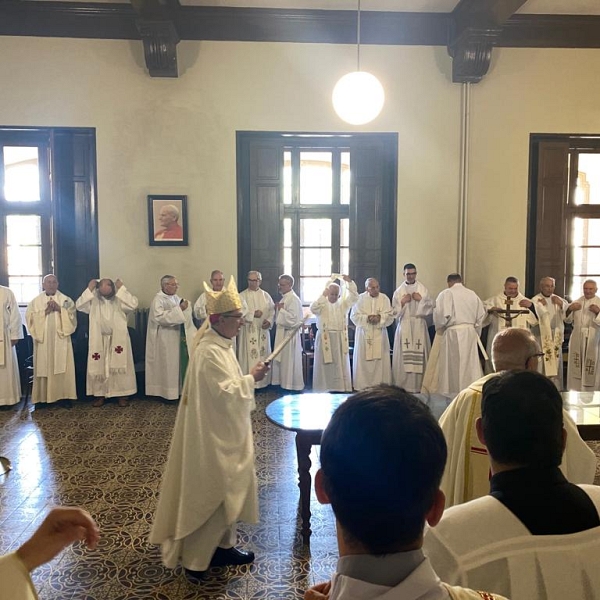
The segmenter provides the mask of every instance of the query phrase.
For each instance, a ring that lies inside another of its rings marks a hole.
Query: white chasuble
[[[97,291],[91,292],[87,287],[76,303],[77,310],[89,314],[89,345],[87,367],[87,392],[89,396],[104,397],[121,397],[135,394],[137,390],[133,357],[127,326],[127,315],[138,307],[138,300],[122,285],[111,299],[107,299],[99,295]]]
[[[20,380],[16,349],[12,344],[11,340],[18,340],[23,338],[22,322],[17,301],[12,291],[8,287],[0,286],[0,405],[12,405],[18,403],[21,398],[21,391]]]
[[[497,333],[507,328],[507,322],[502,317],[492,313],[487,313],[490,308],[499,308],[506,309],[508,301],[511,310],[518,310],[527,311],[522,314],[517,315],[513,318],[510,326],[514,328],[519,328],[529,330],[537,325],[538,319],[535,313],[528,309],[519,305],[520,301],[528,299],[524,295],[519,292],[515,298],[509,298],[503,293],[497,295],[488,299],[484,303],[484,307],[487,314],[483,323],[483,327],[488,326],[486,349],[488,357],[486,363],[486,373],[493,372],[493,366],[491,360],[491,352],[493,340]],[[537,311],[537,305],[533,304],[536,311]]]
[[[54,296],[49,296],[44,292],[33,299],[27,307],[26,316],[27,325],[34,343],[34,376],[32,396],[33,403],[45,402],[52,403],[62,399],[77,399],[76,390],[74,361],[71,337],[77,327],[75,304],[72,299],[58,291]],[[53,301],[60,307],[60,311],[53,311],[46,315],[46,309],[49,301]]]
[[[244,317],[244,324],[238,335],[237,353],[242,372],[246,374],[260,361],[265,359],[271,353],[271,346],[270,331],[274,323],[274,304],[270,295],[261,288],[255,291],[247,289],[239,294],[247,307]],[[271,382],[271,372],[269,372],[263,380],[255,384],[258,389],[268,386]],[[261,313],[261,317],[255,317],[257,310]]]
[[[361,390],[371,386],[383,383],[388,384],[392,383],[389,339],[387,333],[387,327],[393,323],[393,315],[390,300],[385,294],[381,293],[376,297],[371,297],[368,292],[361,293],[358,300],[351,310],[350,318],[356,327],[352,365],[353,369],[353,385],[355,390]],[[369,316],[379,316],[379,321],[375,323],[368,323]]]
[[[568,305],[567,301],[555,295],[547,297],[540,293],[532,298],[538,317],[538,325],[534,327],[532,331],[539,343],[544,356],[539,362],[539,368],[540,372],[551,378],[558,388],[562,391],[563,373],[562,346],[564,339],[564,322]],[[555,298],[560,304],[554,303]]]
[[[431,346],[428,330],[428,323],[431,319],[434,303],[426,287],[417,281],[413,284],[409,284],[405,281],[395,291],[392,300],[393,315],[397,318],[397,326],[394,341],[392,369],[394,383],[410,392],[420,392],[423,376]],[[411,300],[402,307],[401,299],[407,294],[411,296]],[[421,296],[421,300],[415,300],[412,296],[415,292]]]
[[[172,569],[180,562],[185,568],[205,571],[215,550],[227,532],[233,528],[238,520],[253,523],[258,520],[258,504],[251,413],[255,408],[253,376],[242,373],[229,339],[223,338],[210,327],[199,341],[191,357],[178,410],[154,522],[150,536],[150,543],[162,545],[163,563]]]
[[[298,391],[304,389],[304,381],[302,367],[302,351],[300,335],[300,330],[295,335],[295,339],[288,343],[274,360],[272,366],[272,385],[279,385],[284,389]],[[275,321],[277,326],[274,344],[276,348],[287,336],[289,331],[302,323],[303,319],[303,310],[300,298],[291,290],[281,297],[283,306],[276,311]]]
[[[335,303],[331,303],[326,296],[322,295],[312,303],[310,309],[317,318],[317,334],[315,342],[315,352],[313,378],[313,391],[352,391],[352,382],[350,366],[348,334],[348,314],[351,307],[359,300],[356,285],[353,281],[347,282],[342,280],[340,297]]]
[[[597,316],[589,309],[590,305],[600,306],[600,299],[597,295],[587,301],[583,296],[576,301],[581,304],[582,308],[569,314],[565,321],[574,325],[569,342],[569,352],[567,378],[567,390],[592,391],[600,389],[600,373],[597,366],[600,337],[598,332],[600,328],[600,312]]]

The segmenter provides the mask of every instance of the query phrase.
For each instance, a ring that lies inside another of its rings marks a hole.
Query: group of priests
[[[540,371],[553,380],[559,390],[593,391],[600,389],[600,376],[597,365],[600,343],[600,300],[594,280],[584,281],[582,297],[571,303],[554,293],[555,283],[551,276],[541,279],[538,294],[530,299],[522,296],[516,277],[506,277],[503,291],[483,302],[473,291],[465,287],[459,274],[448,275],[447,286],[434,301],[426,287],[417,278],[417,269],[412,262],[403,267],[403,280],[389,300],[375,278],[367,278],[362,294],[348,275],[333,274],[320,297],[309,306],[317,324],[312,387],[313,391],[355,391],[382,383],[393,383],[411,392],[455,394],[493,369],[489,357],[494,336],[508,327],[531,330],[541,347]],[[139,303],[120,280],[93,279],[76,302],[60,292],[56,275],[44,276],[42,293],[29,303],[26,313],[27,326],[34,342],[34,381],[32,399],[34,403],[49,403],[76,398],[73,352],[70,337],[77,325],[76,310],[89,314],[90,329],[87,368],[87,391],[97,407],[113,396],[123,407],[137,390],[130,340],[127,331],[127,316]],[[261,288],[262,277],[259,271],[248,272],[246,289],[242,293],[244,323],[237,340],[237,355],[244,374],[272,352],[271,331],[275,326],[275,348],[290,336],[294,337],[273,359],[271,372],[257,386],[278,385],[286,390],[299,391],[305,388],[300,329],[305,321],[305,309],[295,290],[292,275],[282,275],[278,280],[279,302]],[[168,274],[160,280],[160,289],[150,305],[145,359],[146,395],[178,400],[188,358],[188,347],[199,325],[207,319],[204,293],[192,304],[178,295],[177,277]],[[20,314],[13,293],[7,288],[0,286],[0,405],[12,405],[20,400],[20,386],[14,346],[23,335]],[[562,351],[565,323],[572,323],[566,385],[563,381]],[[206,289],[216,291],[223,289],[225,278],[222,271],[214,270]],[[386,329],[397,321],[392,354]],[[348,329],[350,320],[356,328],[352,352]],[[486,349],[480,339],[482,329],[488,325]],[[432,346],[428,329],[433,325],[436,333]],[[484,369],[479,356],[485,357]]]

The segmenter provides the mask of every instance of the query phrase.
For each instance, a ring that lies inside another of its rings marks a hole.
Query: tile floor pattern
[[[292,600],[302,597],[306,587],[328,578],[337,563],[334,521],[330,508],[320,506],[312,494],[312,537],[310,550],[299,542],[298,495],[294,434],[277,428],[266,420],[263,408],[279,393],[271,391],[257,394],[257,408],[253,418],[260,503],[260,524],[240,526],[240,545],[256,551],[257,558],[253,566],[212,569],[210,578],[200,582],[188,579],[180,568],[172,570],[161,565],[159,548],[149,544],[147,540],[157,500],[163,467],[166,459],[177,407],[152,400],[133,400],[126,409],[111,403],[95,410],[88,402],[74,402],[71,409],[54,406],[34,410],[29,406],[0,412],[0,454],[11,458],[13,469],[7,476],[0,476],[0,554],[15,549],[30,536],[52,505],[78,505],[87,509],[100,525],[102,540],[94,552],[77,545],[34,572],[33,578],[42,600],[122,600],[143,599],[170,600],[265,599]]]

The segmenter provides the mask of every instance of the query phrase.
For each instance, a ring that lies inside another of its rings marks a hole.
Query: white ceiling
[[[180,0],[182,5],[195,6],[249,7],[260,8],[305,9],[352,10],[357,9],[357,0]],[[517,13],[526,14],[565,14],[600,15],[600,0],[529,0]],[[361,10],[411,12],[451,12],[459,0],[361,0]],[[100,3],[126,2],[126,0],[85,0]],[[79,2],[83,0],[64,0],[62,1]],[[46,1],[44,0],[30,0],[34,1]]]

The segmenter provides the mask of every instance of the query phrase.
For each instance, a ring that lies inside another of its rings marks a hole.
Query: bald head
[[[494,338],[492,346],[492,361],[496,372],[507,370],[520,370],[524,369],[537,370],[538,364],[538,360],[536,356],[540,351],[538,344],[534,336],[527,330],[515,328],[508,328],[498,333]]]

